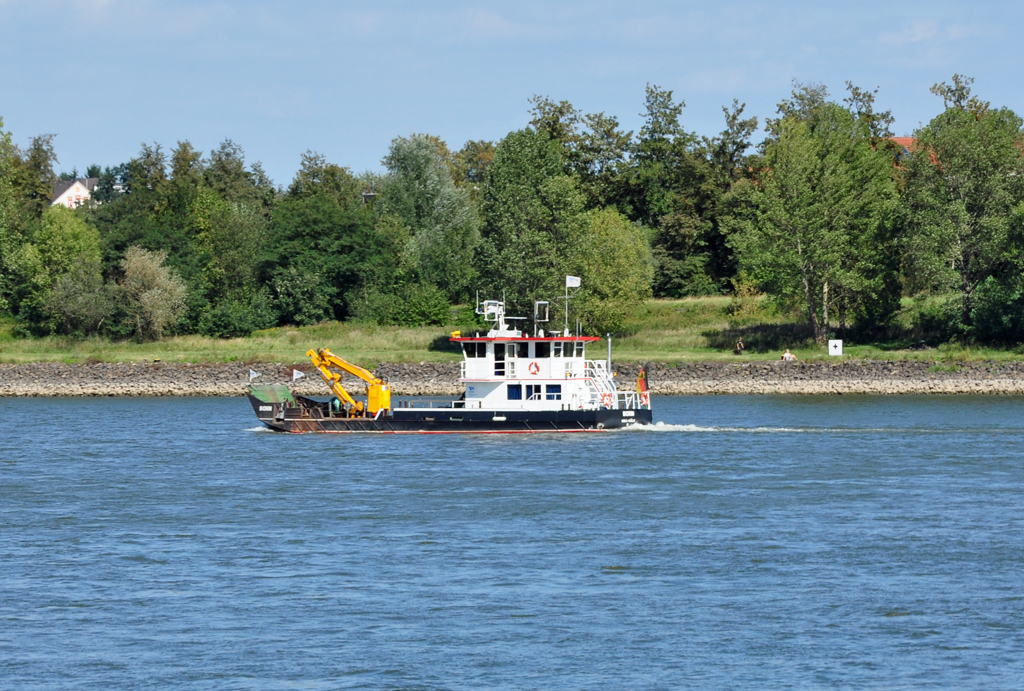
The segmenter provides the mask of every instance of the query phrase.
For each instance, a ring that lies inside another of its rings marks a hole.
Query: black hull
[[[250,401],[260,421],[272,430],[293,433],[367,433],[390,434],[486,434],[598,432],[635,425],[648,425],[653,422],[650,409],[620,410],[509,411],[503,412],[472,410],[456,408],[412,408],[395,410],[392,415],[382,415],[377,418],[349,418],[325,416],[319,407],[287,407],[280,403],[270,404],[250,395]]]

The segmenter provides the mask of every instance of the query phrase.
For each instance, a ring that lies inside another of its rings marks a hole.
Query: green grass
[[[915,306],[907,301],[896,338],[888,343],[861,345],[847,343],[843,358],[832,358],[814,343],[809,327],[800,316],[776,312],[764,298],[709,297],[649,301],[628,320],[624,336],[613,338],[614,358],[619,361],[724,361],[739,362],[778,360],[787,347],[801,360],[888,359],[921,359],[950,365],[977,360],[1021,360],[1024,356],[1014,351],[949,345],[917,351],[907,347],[918,340],[910,327]],[[458,327],[385,327],[363,324],[330,322],[308,327],[283,327],[261,331],[247,338],[215,339],[194,335],[173,337],[150,343],[114,342],[98,338],[79,340],[56,337],[27,339],[15,337],[11,323],[0,323],[0,363],[52,361],[75,363],[93,361],[111,362],[148,361],[221,362],[225,361],[302,363],[309,348],[328,347],[341,356],[371,368],[382,362],[450,361],[462,358],[447,342],[448,331]],[[589,348],[588,356],[602,359],[607,348],[603,340]],[[736,339],[741,335],[748,350],[742,357],[732,354]]]
[[[311,348],[328,347],[344,357],[363,364],[373,366],[380,362],[413,362],[456,359],[456,354],[431,349],[436,340],[446,334],[442,328],[403,328],[332,322],[306,327],[281,327],[258,332],[247,338],[217,339],[194,335],[174,337],[148,343],[114,342],[97,338],[78,340],[56,337],[29,339],[13,338],[10,325],[0,325],[0,362],[9,363],[52,361],[75,363],[93,361],[110,362],[171,361],[194,362],[276,362],[293,363],[306,361],[305,353]]]

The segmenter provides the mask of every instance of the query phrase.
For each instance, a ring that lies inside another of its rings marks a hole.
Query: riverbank
[[[357,322],[324,322],[316,325],[280,327],[259,331],[243,338],[220,339],[191,334],[144,342],[118,341],[97,337],[78,339],[56,336],[28,339],[17,336],[14,321],[0,319],[0,363],[15,364],[42,362],[83,363],[153,362],[228,363],[302,363],[309,348],[328,347],[346,359],[370,368],[378,363],[457,362],[462,354],[449,340],[451,331],[486,331],[487,325],[468,326],[454,321],[450,326],[409,327],[376,325]],[[826,350],[814,342],[813,334],[801,315],[779,313],[763,298],[736,299],[726,296],[649,301],[632,313],[620,336],[613,337],[614,357],[623,362],[642,360],[663,363],[777,361],[788,348],[803,362],[821,360],[832,362]],[[963,361],[1024,361],[1024,351],[952,344],[913,328],[917,306],[907,300],[899,325],[886,343],[846,343],[844,349],[848,358],[863,360],[915,360],[953,364]],[[602,357],[608,348],[603,338],[588,348],[590,357]],[[742,338],[747,352],[741,359],[733,355],[736,342]]]
[[[1024,395],[1024,362],[1008,361],[953,364],[917,361],[844,360],[785,363],[779,362],[745,362],[653,363],[648,367],[651,392],[664,395],[767,394],[805,394],[828,395],[863,394],[977,394]],[[241,396],[247,392],[250,367],[261,374],[259,383],[286,383],[300,395],[327,395],[327,388],[315,372],[293,383],[293,370],[308,372],[310,365],[224,363],[155,363],[89,363],[85,364],[39,363],[0,365],[0,396]],[[457,396],[463,392],[458,380],[458,363],[445,362],[381,364],[375,373],[391,382],[395,396]],[[637,375],[637,364],[615,364],[620,389],[631,389]],[[354,393],[362,391],[362,382],[347,376],[343,383]]]

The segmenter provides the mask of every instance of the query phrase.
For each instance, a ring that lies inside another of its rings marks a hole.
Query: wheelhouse
[[[484,302],[483,315],[496,325],[485,335],[464,336],[454,333],[451,341],[461,344],[463,356],[459,379],[465,386],[464,407],[499,410],[563,410],[642,409],[649,408],[649,398],[636,392],[617,392],[608,361],[587,359],[586,346],[601,340],[596,337],[569,334],[567,330],[557,335],[543,334],[529,336],[509,326],[504,313],[504,304],[497,301]]]

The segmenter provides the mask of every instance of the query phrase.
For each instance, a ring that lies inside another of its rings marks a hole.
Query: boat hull
[[[287,406],[281,403],[270,404],[251,395],[249,399],[260,421],[272,430],[291,433],[367,433],[390,434],[440,434],[561,433],[598,432],[637,425],[648,425],[652,423],[651,409],[623,410],[614,409],[546,411],[490,411],[455,408],[417,408],[397,409],[390,415],[382,415],[377,418],[357,418],[331,417],[319,406]]]

